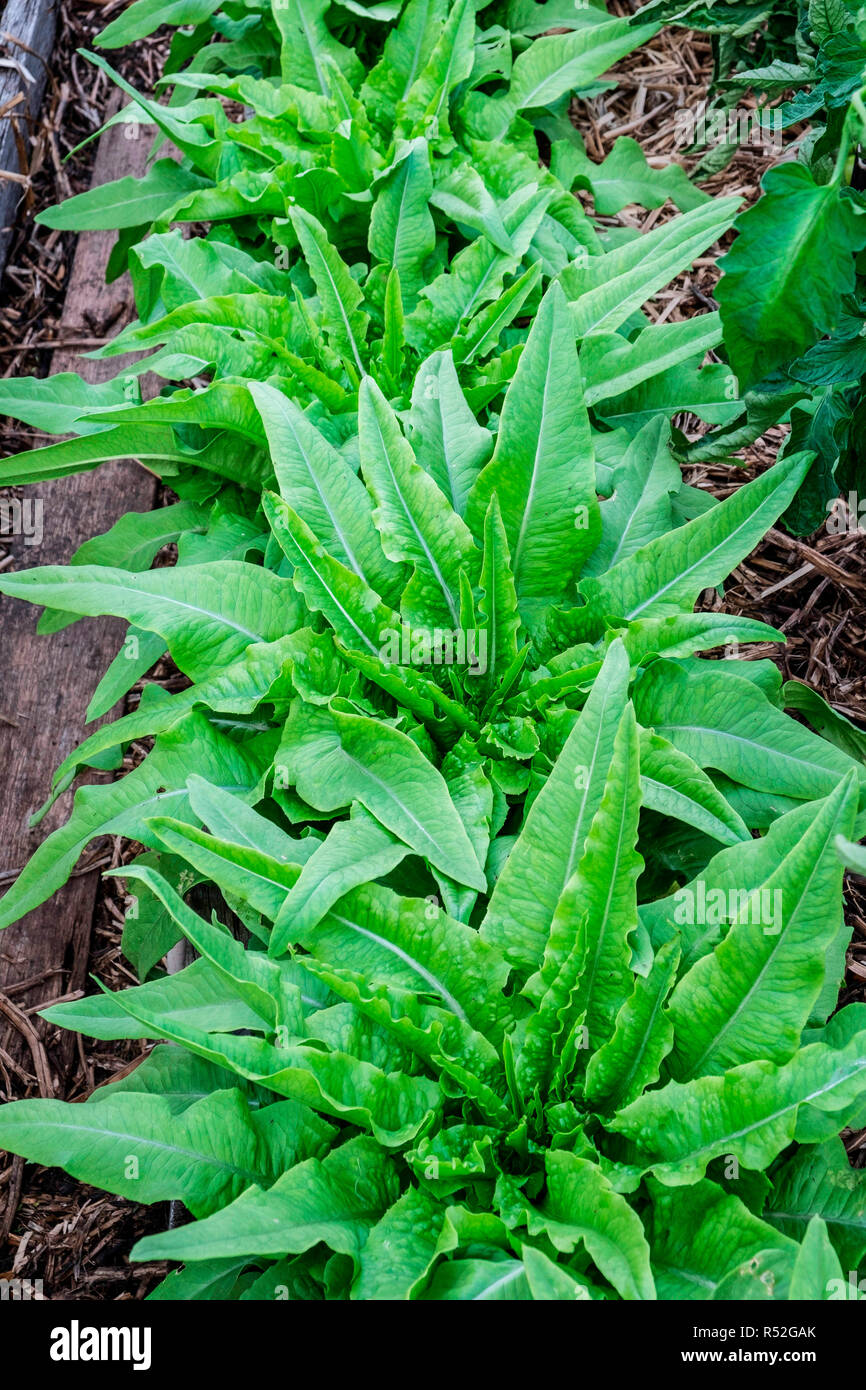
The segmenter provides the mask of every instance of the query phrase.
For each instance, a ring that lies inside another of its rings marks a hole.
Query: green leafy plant
[[[146,662],[165,649],[192,684],[174,696],[147,699],[137,711],[99,729],[59,767],[54,792],[66,787],[79,768],[141,737],[157,736],[156,746],[131,775],[109,786],[81,788],[69,823],[47,838],[4,898],[0,922],[9,923],[50,895],[65,879],[88,839],[118,832],[149,843],[143,820],[154,799],[186,799],[185,719],[223,780],[256,796],[271,776],[278,727],[294,694],[317,690],[322,703],[337,693],[353,698],[359,679],[404,706],[423,748],[446,748],[463,733],[483,740],[510,761],[527,762],[540,749],[532,714],[560,701],[580,703],[600,666],[599,646],[612,623],[632,623],[636,665],[655,654],[677,660],[714,643],[772,637],[773,630],[716,614],[677,620],[706,587],[720,583],[790,501],[808,466],[809,456],[793,456],[718,506],[705,510],[700,495],[682,482],[667,445],[664,421],[649,421],[610,476],[608,501],[598,501],[589,422],[568,303],[559,284],[547,294],[508,390],[495,434],[477,423],[446,358],[421,370],[404,434],[396,413],[369,376],[361,384],[357,433],[338,451],[300,408],[265,382],[251,387],[281,493],[265,491],[258,525],[241,537],[240,553],[264,555],[265,564],[224,556],[139,573],[98,562],[30,570],[0,579],[3,591],[43,604],[60,621],[112,612],[143,633]],[[755,792],[807,799],[815,794],[814,767],[804,771],[780,756],[778,771],[767,783],[745,772]],[[849,760],[781,715],[787,738],[829,760],[827,777],[842,774]],[[735,699],[737,720],[757,700],[752,722],[767,725],[776,693],[771,680],[768,694],[747,682],[747,706]],[[706,764],[739,781],[747,766],[732,735],[730,755],[716,747]],[[723,709],[711,690],[740,665],[707,668],[713,728],[724,728]],[[443,645],[463,639],[463,670]],[[292,816],[302,820],[311,802],[287,799]],[[261,726],[260,705],[275,709],[272,725]],[[474,651],[486,668],[477,674],[465,661]],[[119,526],[113,544],[126,545],[127,527]],[[316,627],[326,620],[340,647]],[[166,534],[164,522],[148,545],[157,546]],[[341,671],[345,652],[351,653],[351,673]],[[361,478],[347,460],[360,459]],[[422,666],[414,653],[418,629]]]
[[[507,395],[492,458],[475,469],[462,516],[416,459],[395,415],[369,377],[362,383],[358,446],[363,483],[311,427],[304,451],[291,431],[305,417],[272,387],[256,388],[283,493],[266,495],[265,512],[295,581],[237,562],[162,570],[186,608],[178,629],[158,619],[178,663],[195,679],[198,659],[219,664],[220,694],[203,696],[209,678],[152,706],[161,737],[143,766],[115,786],[82,791],[69,827],[49,838],[11,894],[43,893],[69,840],[120,822],[152,849],[124,874],[160,912],[161,950],[183,935],[199,955],[181,974],[46,1011],[51,1020],[105,1037],[144,1036],[174,1043],[83,1106],[21,1101],[0,1116],[2,1143],[129,1196],[182,1199],[199,1221],[141,1244],[138,1254],[183,1260],[160,1296],[201,1296],[213,1278],[251,1298],[286,1284],[293,1297],[654,1297],[680,1297],[690,1280],[721,1298],[750,1271],[771,1268],[778,1297],[804,1288],[835,1257],[820,1224],[803,1247],[762,1214],[773,1189],[763,1174],[801,1131],[817,1147],[858,1111],[865,1086],[861,1009],[847,1009],[828,1026],[845,940],[835,839],[856,827],[863,765],[786,716],[758,682],[687,654],[723,639],[768,636],[762,625],[689,612],[700,589],[718,582],[794,492],[808,460],[790,460],[682,528],[663,526],[655,499],[629,515],[596,502],[592,475],[574,470],[590,436],[565,298],[557,286],[546,297]],[[131,575],[75,566],[6,578],[4,588],[73,612],[99,584],[129,601]],[[232,651],[246,580],[259,589],[258,613],[319,614],[318,624]],[[251,934],[247,948],[184,904],[181,873],[214,881]],[[274,730],[221,738],[205,713],[260,669],[265,681],[245,690],[245,708]],[[189,616],[219,573],[232,593],[231,633]],[[766,808],[779,793],[793,806],[755,841],[735,805],[738,789]],[[435,658],[455,615],[477,635],[474,662]],[[678,820],[680,849],[659,858],[655,825]],[[673,1225],[666,1188],[685,1185],[690,1199]],[[596,552],[615,544],[616,562],[581,579]],[[133,732],[122,720],[95,736],[100,748]],[[163,594],[149,591],[135,621],[154,621]],[[725,899],[715,919],[694,908],[701,893]],[[430,637],[430,665],[412,664],[419,632]],[[291,834],[285,821],[331,827],[309,836]],[[699,735],[701,696],[713,706],[709,729]],[[648,447],[657,469],[664,457],[655,425]],[[380,590],[402,591],[400,614],[384,603]],[[554,634],[574,628],[582,640],[563,649]],[[701,765],[726,769],[725,794]],[[317,456],[316,489],[302,459]]]
[[[48,432],[76,432],[85,437],[5,462],[4,482],[27,482],[88,468],[132,446],[148,465],[189,492],[206,488],[201,469],[249,487],[267,477],[267,462],[256,458],[262,440],[245,387],[249,379],[272,380],[303,406],[341,415],[356,410],[359,376],[369,370],[392,400],[404,392],[431,351],[450,349],[473,403],[495,401],[513,371],[542,282],[585,260],[575,293],[590,296],[575,322],[581,338],[590,335],[600,420],[620,422],[653,409],[695,409],[717,424],[736,414],[730,374],[700,364],[721,338],[715,316],[655,329],[640,306],[729,227],[736,206],[728,201],[705,207],[694,189],[690,214],[600,261],[607,246],[569,190],[587,181],[585,164],[575,163],[574,130],[555,113],[571,92],[651,33],[589,9],[571,35],[543,39],[512,56],[521,36],[476,28],[472,5],[410,4],[362,83],[361,58],[344,46],[333,49],[314,25],[301,73],[291,5],[274,12],[282,25],[283,79],[185,68],[168,73],[177,97],[208,89],[245,103],[253,115],[231,122],[216,97],[158,106],[123,84],[132,101],[123,118],[156,125],[183,153],[182,161],[158,159],[143,180],[125,179],[83,195],[42,216],[53,227],[122,229],[112,270],[131,264],[140,321],[105,348],[105,357],[153,347],[159,350],[107,387],[99,403],[76,377],[4,385],[2,407]],[[146,369],[179,383],[212,376],[210,389],[166,386],[157,401],[137,404],[137,380]],[[644,171],[635,189],[623,178],[624,193],[656,204],[667,195],[670,171]],[[556,126],[551,170],[539,167],[533,126]],[[174,226],[207,219],[208,236],[185,241]],[[487,360],[501,346],[511,350],[493,372]],[[142,13],[149,21],[168,16],[150,6]]]
[[[800,534],[814,532],[832,513],[840,493],[862,495],[863,475],[859,442],[862,409],[863,251],[866,241],[864,210],[864,74],[866,70],[866,19],[857,5],[788,2],[770,6],[697,6],[684,15],[663,4],[642,7],[640,19],[671,18],[713,35],[715,60],[712,99],[702,118],[705,130],[717,119],[722,136],[698,163],[698,174],[713,172],[734,154],[746,126],[776,137],[808,121],[785,161],[765,173],[760,200],[736,219],[736,239],[722,261],[718,300],[724,332],[724,350],[744,399],[742,415],[691,446],[690,457],[725,458],[760,436],[773,423],[791,424],[791,449],[812,448],[818,460],[785,519]],[[743,99],[757,97],[757,110],[740,108]]]
[[[465,418],[466,405],[493,422],[522,350],[545,280],[561,277],[569,299],[602,476],[652,414],[690,411],[719,426],[739,414],[734,378],[723,365],[703,360],[722,337],[717,314],[681,323],[653,325],[641,306],[731,225],[736,201],[703,202],[643,238],[606,246],[569,190],[579,177],[566,133],[553,141],[552,171],[539,167],[532,124],[520,113],[522,93],[531,87],[537,120],[553,120],[547,107],[641,39],[630,27],[595,10],[584,14],[579,31],[523,49],[512,64],[496,49],[511,83],[493,103],[506,110],[512,144],[488,137],[490,98],[473,106],[478,82],[490,81],[484,32],[473,29],[471,8],[410,4],[355,97],[328,44],[316,46],[312,88],[246,74],[217,82],[211,73],[171,72],[176,83],[207,84],[248,103],[255,114],[241,123],[227,122],[221,102],[132,106],[126,115],[156,122],[184,153],[183,161],[159,160],[143,180],[129,180],[80,196],[46,215],[53,226],[122,228],[120,246],[132,269],[140,320],[103,349],[103,357],[157,349],[97,392],[75,375],[0,383],[0,407],[44,431],[80,435],[5,461],[0,476],[7,483],[30,483],[75,472],[131,452],[166,481],[185,503],[136,548],[142,570],[167,540],[178,542],[181,561],[247,557],[262,537],[261,491],[275,484],[262,421],[251,394],[251,382],[268,382],[303,408],[339,451],[352,448],[360,378],[369,373],[398,410],[413,407],[429,461],[449,420],[411,397],[416,386]],[[104,713],[162,654],[158,636],[138,627],[104,680],[89,710],[91,717]],[[73,561],[127,567],[132,517],[94,549],[91,541]],[[186,240],[172,224],[206,218],[213,223],[208,236]],[[149,371],[168,383],[154,400],[140,401],[139,380]],[[292,30],[282,46],[288,64],[299,50]],[[142,207],[161,229],[143,239]],[[430,126],[429,101],[450,113]],[[475,427],[475,450],[493,446]],[[452,48],[463,57],[439,71]],[[430,54],[428,67],[418,68],[418,50]]]

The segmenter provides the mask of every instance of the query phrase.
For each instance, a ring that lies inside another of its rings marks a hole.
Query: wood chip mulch
[[[35,225],[34,213],[90,186],[96,139],[69,159],[70,152],[100,129],[114,91],[111,82],[76,51],[94,49],[93,38],[124,6],[127,0],[61,0],[54,56],[41,117],[24,135],[30,151],[29,176],[9,253],[0,302],[0,376],[47,375],[55,348],[79,346],[82,352],[96,345],[96,338],[69,341],[61,324],[67,283],[76,236]],[[0,1156],[0,1278],[43,1279],[45,1296],[54,1299],[141,1299],[160,1278],[166,1266],[130,1266],[124,1256],[140,1236],[168,1225],[167,1205],[144,1208],[77,1183],[58,1169],[44,1169],[4,1154]],[[149,1045],[141,1042],[101,1042],[78,1037],[77,1065],[65,1079],[52,1067],[52,1032],[43,1045],[30,1029],[35,1044],[25,1065],[0,1051],[0,1102],[43,1094],[70,1101],[81,1100],[143,1055]],[[92,938],[89,971],[115,990],[138,983],[120,951],[124,898],[117,881],[103,881]],[[166,48],[164,35],[111,54],[112,65],[144,90],[153,89]],[[134,849],[116,840],[91,845],[77,871],[115,867],[133,857]],[[11,420],[0,418],[0,453],[6,456],[51,440]],[[28,1038],[28,1020],[16,1008],[14,997],[39,982],[29,979],[0,998],[3,1019]],[[0,571],[12,560],[0,545]]]

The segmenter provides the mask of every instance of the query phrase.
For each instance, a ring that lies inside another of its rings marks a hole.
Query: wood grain
[[[5,772],[0,818],[0,870],[21,869],[48,832],[67,820],[72,794],[65,794],[36,829],[28,829],[29,816],[46,798],[54,768],[85,736],[84,713],[95,686],[120,645],[125,627],[116,620],[85,620],[51,636],[35,636],[38,610],[17,600],[0,598],[0,714],[10,723],[0,722],[0,762]],[[91,872],[75,877],[49,901],[0,934],[0,993],[21,980],[44,976],[43,982],[14,996],[21,1009],[84,986],[98,874]],[[155,499],[155,479],[132,462],[118,462],[69,478],[23,490],[43,502],[44,538],[39,548],[14,539],[15,569],[66,562],[82,541],[109,528],[126,511],[151,509]],[[96,232],[79,237],[60,335],[75,338],[84,328],[117,332],[134,314],[131,286],[126,277],[107,287],[103,275],[115,234]],[[94,185],[144,171],[150,141],[128,141],[121,126],[108,130],[101,139],[93,177]],[[123,359],[93,363],[59,350],[52,361],[53,372],[75,370],[95,383],[115,375]],[[25,1042],[13,1028],[7,1028],[0,1042],[17,1060],[31,1061]],[[73,1039],[71,1033],[51,1059],[60,1070],[70,1062]]]

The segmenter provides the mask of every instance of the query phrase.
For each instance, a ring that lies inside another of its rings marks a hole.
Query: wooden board
[[[0,66],[0,112],[6,112],[0,119],[0,173],[26,177],[28,165],[20,158],[19,139],[29,146],[29,118],[34,117],[40,109],[47,79],[47,64],[52,53],[56,24],[57,0],[8,0],[0,16],[0,57],[11,66]],[[0,181],[0,277],[4,268],[16,212],[27,187],[13,177],[2,177]]]
[[[46,799],[55,766],[85,737],[84,713],[95,686],[120,645],[126,626],[115,620],[85,620],[49,637],[34,635],[39,610],[17,600],[0,598],[0,715],[14,723],[0,722],[0,763],[4,771],[4,793],[0,805],[0,871],[20,869],[49,831],[66,821],[73,800],[68,792],[35,830],[28,829],[29,816]],[[47,903],[0,933],[0,994],[10,985],[55,971],[31,989],[13,994],[22,1009],[84,986],[98,872],[77,876]],[[133,462],[107,463],[88,473],[22,490],[43,502],[44,539],[38,548],[9,537],[17,568],[66,562],[82,541],[109,528],[127,510],[150,510],[155,500],[155,478]],[[90,337],[101,328],[115,334],[135,313],[128,277],[107,286],[103,277],[114,233],[85,233],[78,242],[61,329],[63,338]],[[93,178],[94,185],[144,171],[150,140],[126,140],[123,125],[109,130],[101,138]],[[54,372],[74,370],[96,383],[117,374],[123,359],[91,363],[71,352],[57,351],[51,364]],[[0,1018],[0,1045],[31,1068],[31,1057],[19,1035]]]

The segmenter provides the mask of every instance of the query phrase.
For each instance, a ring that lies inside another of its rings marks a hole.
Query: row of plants
[[[110,613],[129,623],[126,641],[92,696],[90,718],[107,713],[167,651],[189,685],[175,694],[148,683],[136,708],[96,730],[56,771],[51,801],[85,768],[116,769],[131,746],[151,750],[119,781],[79,788],[68,824],[49,835],[0,903],[0,926],[14,922],[58,890],[94,837],[119,834],[142,849],[120,872],[132,895],[122,944],[142,983],[47,1008],[48,1021],[93,1037],[154,1040],[145,1061],[80,1104],[26,1099],[0,1111],[0,1146],[138,1202],[180,1201],[192,1219],[138,1243],[131,1256],[178,1262],[151,1297],[167,1299],[815,1299],[854,1296],[866,1249],[866,1185],[847,1160],[839,1131],[866,1123],[866,1005],[836,1006],[848,939],[842,896],[843,861],[864,865],[864,735],[805,686],[783,683],[771,660],[741,660],[741,645],[785,640],[762,622],[694,610],[703,590],[719,586],[803,490],[816,456],[795,438],[775,465],[721,502],[682,481],[678,414],[732,427],[745,409],[729,365],[704,359],[723,339],[717,313],[657,325],[643,306],[731,226],[738,201],[708,198],[675,167],[654,171],[627,140],[615,175],[587,160],[568,107],[656,28],[554,4],[328,4],[326,0],[138,0],[103,33],[108,49],[175,22],[162,104],[117,81],[131,100],[117,118],[172,142],[141,180],[123,179],[41,214],[51,227],[118,229],[109,275],[131,270],[138,316],[99,355],[124,358],[116,379],[95,388],[74,375],[0,382],[0,408],[65,440],[4,462],[3,481],[30,484],[134,454],[178,499],[87,541],[68,565],[3,574],[1,591],[43,606],[42,631]],[[573,195],[586,187],[607,207],[674,201],[681,210],[645,236],[597,224]],[[234,926],[201,916],[186,900],[200,883],[218,890]],[[173,975],[161,961],[182,940],[195,958]],[[155,399],[140,398],[145,372],[165,383]],[[151,568],[169,543],[178,562]]]

